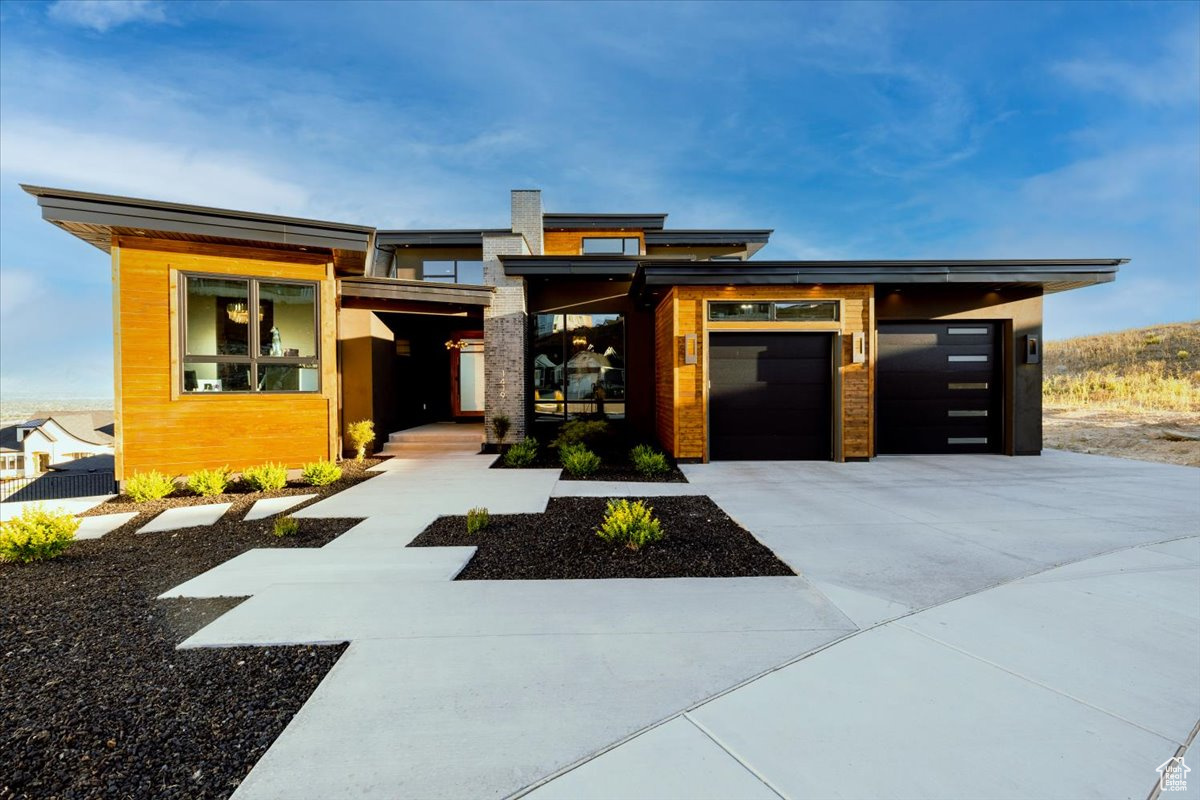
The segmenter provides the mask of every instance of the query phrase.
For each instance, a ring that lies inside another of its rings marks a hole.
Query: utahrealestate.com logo
[[[1182,755],[1170,758],[1155,769],[1160,774],[1159,783],[1160,792],[1187,791],[1187,774],[1192,770],[1185,764]]]

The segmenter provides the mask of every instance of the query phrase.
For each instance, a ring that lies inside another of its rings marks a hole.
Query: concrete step
[[[388,441],[394,443],[471,443],[477,445],[481,444],[483,437],[483,431],[481,426],[469,426],[448,425],[444,426],[423,426],[418,428],[394,432],[389,435]]]
[[[429,443],[387,442],[379,454],[393,456],[402,455],[415,458],[422,457],[435,457],[453,455],[474,455],[480,452],[480,443]]]

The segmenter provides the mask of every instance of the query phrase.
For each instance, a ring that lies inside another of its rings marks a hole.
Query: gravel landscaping
[[[100,539],[78,542],[57,559],[25,565],[0,564],[0,753],[0,798],[228,798],[337,660],[345,646],[174,650],[179,642],[240,601],[230,599],[157,601],[160,593],[253,547],[319,547],[349,529],[357,520],[301,519],[298,534],[282,540],[271,535],[272,518],[247,523],[228,517],[211,526],[137,536],[129,525]]]
[[[361,464],[350,459],[339,463],[343,470],[343,478],[332,484],[318,488],[292,480],[281,490],[266,492],[254,491],[237,481],[231,484],[223,495],[199,496],[192,494],[185,488],[178,489],[176,494],[160,500],[135,502],[123,495],[110,499],[79,515],[82,517],[136,511],[140,514],[116,531],[136,530],[162,511],[172,508],[223,503],[232,503],[232,507],[226,512],[224,519],[241,520],[257,500],[294,495],[316,494],[317,497],[288,509],[290,513],[379,474],[366,471],[371,467],[384,462],[383,458],[366,458]]]
[[[744,529],[737,525],[706,496],[645,498],[661,522],[666,536],[661,541],[647,545],[637,552],[605,543],[595,534],[606,509],[606,498],[551,498],[544,514],[493,515],[488,527],[476,535],[467,535],[465,516],[441,517],[415,538],[409,546],[477,546],[477,552],[456,580],[483,580],[781,576],[794,575],[793,571]]]

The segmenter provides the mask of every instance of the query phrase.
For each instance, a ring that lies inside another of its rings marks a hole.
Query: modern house
[[[114,414],[107,411],[78,411],[69,413],[51,412],[36,412],[34,417],[24,422],[0,428],[0,478],[34,477],[53,469],[61,469],[83,460],[92,466],[114,455]]]
[[[771,230],[670,229],[663,213],[546,213],[539,190],[513,190],[509,228],[394,230],[28,186],[47,220],[111,255],[114,312],[117,478],[151,467],[173,473],[228,463],[234,469],[271,459],[292,464],[342,455],[345,424],[369,417],[383,433],[436,420],[511,419],[510,442],[537,422],[600,412],[619,419],[681,460],[740,459],[861,460],[894,453],[1039,453],[1042,445],[1040,348],[1043,295],[1114,280],[1122,259],[875,261],[755,261]]]

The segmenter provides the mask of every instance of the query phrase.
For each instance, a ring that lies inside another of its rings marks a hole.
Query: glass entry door
[[[454,344],[451,350],[451,388],[453,412],[456,417],[482,417],[484,412],[484,339],[464,334],[453,339]]]

